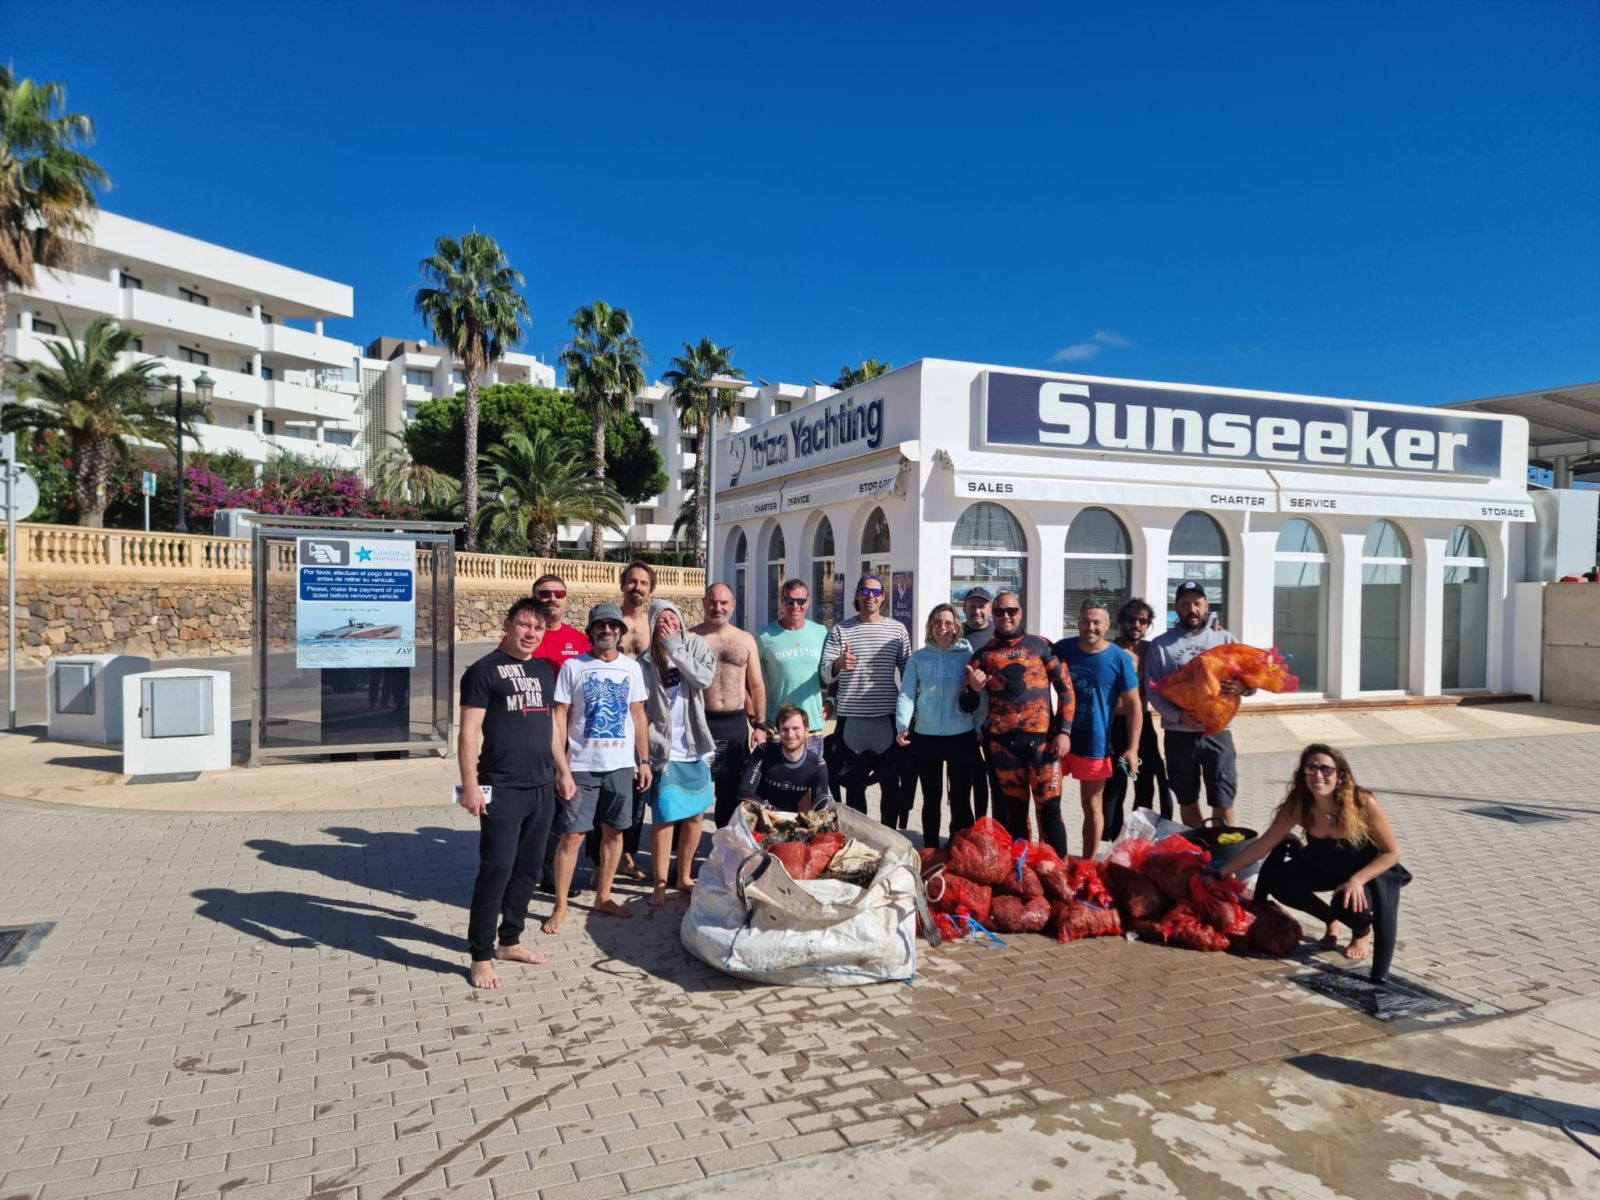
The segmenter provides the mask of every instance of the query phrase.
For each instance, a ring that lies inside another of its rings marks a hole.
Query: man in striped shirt
[[[858,616],[834,625],[824,643],[819,675],[824,687],[837,684],[835,707],[838,718],[828,772],[852,809],[866,813],[866,786],[875,780],[881,788],[881,819],[886,825],[903,827],[911,805],[903,782],[905,750],[896,743],[894,717],[903,668],[911,653],[910,640],[902,623],[884,618],[885,590],[882,578],[869,572],[860,578],[854,599]]]

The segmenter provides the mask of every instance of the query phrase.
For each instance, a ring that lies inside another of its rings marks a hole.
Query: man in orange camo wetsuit
[[[1024,633],[1021,601],[1015,593],[1003,592],[995,596],[992,607],[994,636],[970,661],[959,705],[964,712],[977,711],[981,692],[988,696],[988,721],[982,733],[995,787],[994,815],[1014,837],[1030,837],[1029,804],[1039,809],[1040,836],[1060,854],[1067,854],[1066,833],[1060,809],[1060,761],[1070,747],[1069,732],[1074,714],[1074,693],[1069,672],[1044,638]]]

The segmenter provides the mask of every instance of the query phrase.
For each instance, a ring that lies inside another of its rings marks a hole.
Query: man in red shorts
[[[1075,699],[1075,712],[1070,725],[1070,748],[1062,763],[1063,773],[1079,781],[1083,818],[1084,858],[1094,857],[1105,825],[1101,799],[1113,770],[1124,769],[1131,780],[1139,771],[1137,751],[1143,723],[1143,707],[1139,698],[1137,669],[1130,653],[1105,638],[1111,619],[1103,601],[1092,598],[1084,600],[1078,615],[1078,638],[1063,638],[1053,649],[1070,673]],[[1114,713],[1121,711],[1129,731],[1129,748],[1121,757],[1120,765],[1110,757],[1109,733]]]
[[[1066,834],[1060,811],[1060,759],[1068,752],[1074,702],[1071,679],[1047,640],[1024,632],[1022,603],[1015,593],[1003,592],[993,597],[994,638],[971,658],[958,705],[965,713],[977,711],[981,693],[988,696],[988,719],[982,735],[997,790],[993,798],[994,815],[1014,837],[1030,837],[1030,806],[1039,810],[1040,836],[1060,854],[1066,854]]]

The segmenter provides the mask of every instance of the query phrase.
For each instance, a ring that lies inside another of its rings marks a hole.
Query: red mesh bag
[[[1025,861],[1027,865],[1036,869],[1042,864],[1048,862],[1061,863],[1061,858],[1048,843],[1016,839],[1011,843],[1010,852],[1013,859]]]
[[[1249,929],[1247,943],[1249,948],[1274,957],[1283,957],[1293,954],[1301,943],[1302,931],[1299,921],[1270,900],[1252,905],[1251,910],[1254,919]]]
[[[1128,838],[1116,843],[1106,860],[1107,865],[1114,864],[1137,871],[1141,869],[1146,858],[1154,850],[1156,843],[1150,839],[1140,838]]]
[[[1242,904],[1245,885],[1236,878],[1208,879],[1200,872],[1191,876],[1189,883],[1189,901],[1202,920],[1214,929],[1226,934],[1242,935],[1248,931],[1250,923]]]
[[[1236,643],[1211,647],[1162,680],[1149,682],[1150,687],[1204,726],[1208,734],[1220,733],[1236,715],[1240,702],[1240,696],[1221,694],[1220,687],[1224,680],[1237,679],[1249,687],[1277,693],[1296,691],[1299,685],[1298,679],[1288,672],[1286,663],[1275,647],[1265,650]]]
[[[1090,937],[1109,936],[1120,936],[1123,932],[1121,920],[1115,908],[1099,907],[1074,900],[1054,904],[1052,911],[1054,931],[1058,942],[1065,943]]]
[[[942,939],[946,941],[956,941],[965,936],[965,922],[945,913],[937,913],[933,915],[934,923]]]
[[[1108,889],[1131,922],[1154,920],[1164,912],[1170,903],[1163,892],[1136,870],[1113,862],[1106,862],[1101,871]]]
[[[768,847],[771,855],[780,861],[793,879],[800,880],[815,878],[815,872],[809,871],[810,847],[805,843],[797,841],[788,841]]]
[[[807,862],[808,877],[813,878],[821,875],[835,856],[843,846],[846,839],[843,834],[836,832],[826,832],[815,835],[809,844]]]
[[[1188,900],[1190,879],[1210,860],[1210,854],[1175,834],[1161,840],[1145,858],[1141,869],[1144,876],[1173,901]]]
[[[1227,935],[1214,929],[1203,921],[1193,907],[1186,901],[1180,901],[1155,926],[1163,940],[1169,944],[1202,951],[1223,951],[1229,948],[1230,943]]]
[[[979,817],[972,826],[962,832],[992,842],[1009,854],[1013,840],[1012,836],[998,820],[988,816]]]
[[[926,878],[929,873],[948,862],[949,858],[949,852],[947,848],[923,848],[919,853],[921,860],[921,873]]]
[[[953,913],[964,907],[972,917],[981,924],[987,925],[990,920],[992,893],[990,888],[946,871],[928,880],[929,905],[934,912]]]
[[[1065,864],[1072,897],[1103,908],[1109,907],[1114,901],[1105,886],[1100,866],[1091,859],[1069,857]]]
[[[1053,901],[1061,902],[1072,897],[1072,889],[1065,865],[1058,861],[1052,862],[1043,862],[1036,868],[1035,872],[1042,886],[1044,894]]]
[[[949,871],[976,882],[992,886],[1001,882],[1012,872],[1013,864],[1009,851],[1009,840],[1003,847],[993,839],[978,832],[976,826],[971,830],[963,831],[952,838],[950,846]]]
[[[996,932],[1007,933],[1031,933],[1043,931],[1051,918],[1051,904],[1042,894],[1026,902],[1021,897],[1009,895],[996,896],[993,901],[988,926]]]
[[[1008,895],[1020,897],[1025,900],[1045,895],[1040,878],[1033,868],[1025,864],[1021,864],[1020,869],[1015,865],[1005,878],[994,886],[994,892],[998,895]]]

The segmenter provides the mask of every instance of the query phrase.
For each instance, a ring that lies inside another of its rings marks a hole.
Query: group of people
[[[693,862],[708,811],[720,827],[749,799],[803,812],[833,795],[865,813],[868,786],[881,790],[881,820],[905,829],[919,787],[927,846],[939,845],[947,784],[952,834],[986,814],[992,801],[995,818],[1015,837],[1041,836],[1057,853],[1068,853],[1061,805],[1063,777],[1077,779],[1082,810],[1082,854],[1092,857],[1104,836],[1116,836],[1129,789],[1136,804],[1171,815],[1174,796],[1185,825],[1200,825],[1202,787],[1214,816],[1228,822],[1238,777],[1230,731],[1208,733],[1149,687],[1209,648],[1236,640],[1212,621],[1203,585],[1186,580],[1176,590],[1177,625],[1148,639],[1155,611],[1136,597],[1118,608],[1118,637],[1109,637],[1112,617],[1104,601],[1086,600],[1077,614],[1077,635],[1054,643],[1027,631],[1022,600],[1010,591],[965,595],[962,612],[940,603],[927,616],[924,645],[913,650],[905,626],[886,617],[885,581],[866,573],[854,589],[854,616],[829,628],[809,619],[810,589],[803,579],[781,585],[779,619],[752,635],[733,623],[735,594],[720,582],[705,591],[704,620],[691,628],[671,601],[654,597],[655,571],[641,561],[622,570],[620,603],[595,604],[582,631],[565,622],[566,584],[553,574],[533,584],[533,594],[511,605],[501,642],[462,675],[459,753],[462,807],[481,821],[481,860],[468,922],[474,987],[499,987],[495,960],[538,963],[546,960],[520,941],[534,892],[542,887],[554,897],[544,932],[563,929],[579,854],[587,841],[595,890],[594,912],[627,919],[629,911],[610,894],[618,872],[653,884],[650,903],[659,907],[671,888],[693,888]],[[1399,864],[1391,829],[1337,756],[1337,811],[1303,801],[1313,848],[1296,860],[1318,877],[1349,864],[1316,841],[1338,828],[1383,848],[1352,871],[1392,882]],[[1264,841],[1278,896],[1303,908],[1305,872],[1289,873],[1284,808]],[[1359,933],[1355,956],[1364,956],[1373,905],[1358,906],[1372,879],[1314,911]],[[646,813],[652,820],[650,872],[637,859]],[[1320,798],[1309,765],[1296,782]],[[825,739],[825,704],[835,725]]]

